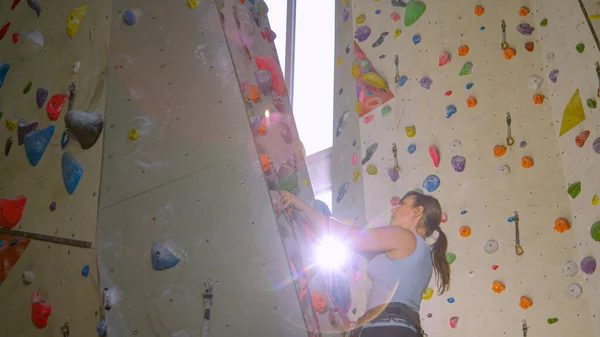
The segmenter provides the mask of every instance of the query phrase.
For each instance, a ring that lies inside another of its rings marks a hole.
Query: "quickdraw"
[[[514,140],[512,136],[511,128],[511,124],[512,120],[511,117],[510,112],[507,112],[506,115],[506,120],[507,132],[506,143],[508,146],[512,146],[514,144]]]
[[[205,308],[204,315],[204,321],[202,329],[202,337],[209,337],[210,319],[210,313],[213,302],[213,285],[212,280],[208,279],[205,283],[204,281],[205,291],[203,295]]]
[[[508,48],[508,44],[506,41],[506,25],[504,20],[501,20],[501,24],[502,38],[501,46],[502,50],[504,50]]]
[[[522,325],[523,337],[527,337],[528,326],[526,320],[523,319],[522,321]]]
[[[524,251],[520,243],[519,223],[519,217],[516,211],[515,211],[514,215],[515,231],[515,237],[516,235],[515,244],[515,249],[516,253],[519,257],[521,255],[525,252]]]
[[[64,337],[68,337],[70,336],[70,332],[69,323],[65,323],[61,328],[61,332],[63,336]]]
[[[396,83],[398,83],[400,81],[399,66],[399,59],[398,55],[395,55],[395,59],[394,61],[396,69],[395,82]],[[600,98],[600,93],[599,95]],[[599,91],[600,92],[600,88]]]
[[[596,72],[599,83],[597,95],[600,97],[600,62],[596,61],[595,65],[596,67]]]

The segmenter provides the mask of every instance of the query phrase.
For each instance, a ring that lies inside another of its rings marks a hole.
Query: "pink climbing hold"
[[[394,22],[398,22],[401,18],[399,14],[394,12],[394,13],[391,14],[391,17]]]
[[[398,196],[394,196],[392,197],[390,202],[393,207],[395,207],[399,205],[401,200],[402,199]]]
[[[364,124],[368,124],[374,119],[374,115],[368,115],[370,116],[365,116],[363,120],[364,122]]]
[[[13,199],[0,199],[0,226],[9,229],[11,229],[16,226],[21,219],[27,199],[25,196],[21,195]]]
[[[449,63],[450,61],[450,55],[448,52],[444,52],[440,55],[439,60],[439,66],[443,66]]]
[[[458,317],[454,316],[455,317],[450,318],[449,324],[452,329],[456,328],[458,321]]]
[[[357,155],[353,155],[351,158],[351,162],[353,166],[357,164],[358,160],[358,159]]]
[[[39,292],[34,292],[31,299],[32,303],[32,309],[31,313],[32,317],[32,321],[38,329],[42,329],[46,327],[48,322],[48,319],[52,312],[52,307],[45,301],[41,299]]]
[[[438,168],[439,166],[440,158],[437,150],[435,146],[434,147],[433,145],[429,147],[429,153],[435,167]]]

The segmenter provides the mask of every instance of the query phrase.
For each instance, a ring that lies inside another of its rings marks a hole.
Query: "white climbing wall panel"
[[[203,283],[210,278],[214,283],[214,304],[212,310],[209,336],[307,336],[306,331],[272,206],[232,61],[215,4],[202,0],[196,8],[190,8],[185,1],[176,4],[159,1],[124,1],[114,5],[109,70],[108,111],[98,230],[99,267],[101,288],[109,288],[111,309],[105,311],[109,336],[201,336],[204,312]],[[164,243],[181,261],[169,270],[153,271],[150,249],[155,242]],[[123,13],[130,9],[138,22],[130,27],[123,22]],[[140,134],[137,140],[127,138],[132,128]]]
[[[596,95],[598,84],[593,63],[599,55],[577,1],[542,3],[512,1],[437,3],[428,1],[424,15],[411,27],[404,26],[405,8],[393,6],[389,1],[355,1],[351,3],[351,15],[346,22],[340,9],[337,14],[336,91],[343,89],[343,94],[336,97],[336,117],[346,110],[351,112],[345,130],[335,142],[333,176],[339,175],[334,191],[347,181],[351,186],[341,203],[351,203],[353,189],[364,189],[365,219],[359,223],[375,226],[388,224],[392,198],[422,186],[424,179],[433,173],[441,179],[441,186],[431,194],[439,199],[448,220],[441,226],[449,238],[449,251],[458,257],[452,265],[452,290],[422,303],[421,314],[424,329],[431,336],[480,336],[484,330],[486,336],[522,336],[522,319],[527,321],[530,335],[559,336],[567,335],[594,336],[593,321],[598,325],[597,304],[591,303],[591,314],[587,301],[594,302],[596,276],[579,273],[573,277],[563,277],[561,270],[566,262],[597,254],[598,245],[589,236],[590,225],[597,220],[597,211],[591,209],[591,197],[597,193],[592,172],[599,162],[590,145],[596,137],[591,109],[586,108],[587,120],[562,138],[557,138],[563,110],[576,89],[580,89],[583,100]],[[355,57],[349,31],[354,33],[359,26],[370,26],[371,34],[360,46],[374,67],[388,83],[396,97],[359,119],[355,110],[357,81],[350,75]],[[511,112],[514,143],[502,157],[494,157],[494,146],[506,142],[506,112]],[[525,254],[516,256],[514,224],[507,221],[516,210],[520,217],[520,238]],[[517,53],[511,60],[505,60],[501,47],[501,20],[505,20],[507,42]],[[593,132],[584,149],[575,148],[574,139],[584,125]],[[397,143],[400,179],[393,183],[386,170],[394,166],[392,144]],[[565,287],[573,283],[581,285],[584,295],[575,300],[565,297]],[[567,218],[574,229],[561,234],[553,230],[555,218]],[[571,203],[567,190],[568,184],[581,180],[582,194]],[[369,288],[367,281],[360,291],[353,293],[353,303],[359,310]],[[455,155],[467,159],[464,172],[456,172],[450,162]],[[409,78],[403,87],[395,83],[394,55],[399,57],[398,74]],[[494,255],[483,252],[487,240],[497,240],[501,247]],[[525,22],[535,28],[531,36],[523,36],[515,27]],[[440,157],[439,168],[434,167],[428,148],[434,145]],[[545,80],[537,90],[527,87],[533,74]],[[370,160],[361,166],[368,147],[377,142],[378,148]],[[492,293],[492,283],[496,280],[503,282],[507,289],[499,294]],[[521,295],[530,298],[534,305],[525,311],[519,305]],[[442,52],[450,52],[451,62],[443,66],[437,65]],[[465,62],[473,62],[472,74],[458,76]],[[549,81],[549,71],[560,68],[558,83]],[[525,168],[520,164],[525,155],[533,159],[534,167]],[[535,93],[547,97],[542,105],[536,106],[533,101]],[[419,83],[424,76],[434,81],[428,90]],[[458,48],[467,44],[470,50],[467,56],[458,56]],[[470,227],[472,234],[463,238],[459,229],[463,226]],[[588,47],[582,55],[574,50],[580,41]],[[416,127],[416,136],[408,138],[405,127]],[[529,7],[531,15],[519,16],[520,6]],[[545,65],[548,52],[557,54],[551,65]],[[478,100],[475,108],[466,107],[469,96]],[[454,330],[448,325],[451,317],[460,318]],[[475,16],[476,4],[486,9],[482,16]],[[455,105],[457,112],[447,118],[448,105]],[[369,164],[379,168],[373,176],[366,171]],[[534,42],[533,52],[525,50],[525,42]],[[498,169],[507,164],[511,173],[505,175]],[[388,32],[378,46],[372,46],[384,32]],[[356,184],[352,178],[358,169],[362,173]],[[540,21],[548,17],[549,25],[541,28]],[[352,140],[357,140],[360,152],[352,148]],[[391,114],[381,113],[384,106],[391,107]],[[416,151],[411,155],[407,149],[414,143]],[[412,41],[416,34],[423,40],[417,44]],[[401,17],[397,22],[391,17],[394,12]],[[353,164],[353,154],[358,154],[358,164]],[[548,324],[551,318],[559,318],[558,323]],[[333,211],[344,208],[334,203]],[[360,131],[351,128],[358,123]],[[346,92],[355,99],[345,98]]]

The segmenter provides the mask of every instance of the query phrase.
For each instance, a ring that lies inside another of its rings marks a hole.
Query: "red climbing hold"
[[[7,22],[0,30],[0,40],[2,40],[8,31],[8,30],[10,26],[11,22]]]
[[[3,228],[11,229],[16,226],[21,219],[25,205],[27,201],[25,196],[20,195],[14,199],[0,199],[0,226],[5,227]]]
[[[13,0],[13,2],[11,6],[11,10],[14,10],[18,4],[19,4],[21,0]]]
[[[581,148],[582,147],[583,147],[590,134],[590,131],[588,130],[584,130],[577,136],[576,137],[575,142],[576,140],[576,145]]]
[[[492,265],[492,269],[495,270],[497,270],[499,266],[497,265]]]
[[[285,91],[285,83],[280,68],[279,64],[272,58],[268,57],[255,57],[256,64],[259,69],[269,71],[271,75],[271,90],[275,92],[280,95],[283,95]]]
[[[445,94],[445,96],[451,96],[452,95],[452,91],[447,91]]]
[[[13,44],[16,44],[19,40],[19,35],[18,33],[14,33],[13,35],[12,33],[12,38]]]
[[[32,317],[32,321],[38,329],[42,329],[46,327],[48,322],[48,319],[52,312],[52,307],[45,301],[41,299],[39,292],[34,292],[31,299],[32,303],[32,309],[31,313]]]
[[[46,107],[47,113],[50,121],[57,121],[60,116],[62,109],[67,101],[68,97],[67,95],[61,94],[57,94],[53,96],[52,96],[48,103]]]

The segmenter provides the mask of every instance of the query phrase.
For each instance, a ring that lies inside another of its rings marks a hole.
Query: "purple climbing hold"
[[[49,207],[50,211],[54,212],[56,209],[56,202],[52,202]]]
[[[433,82],[429,77],[423,77],[419,82],[422,87],[429,90]]]
[[[399,178],[399,170],[395,167],[391,167],[393,168],[388,168],[387,171],[388,175],[392,181],[392,182],[396,182]]]
[[[28,6],[36,12],[37,16],[38,17],[39,17],[41,13],[41,9],[40,5],[39,0],[27,0],[27,2]]]
[[[367,26],[361,26],[357,28],[355,32],[355,38],[360,42],[364,42],[369,37],[371,33],[371,29]]]
[[[584,258],[583,258],[580,264],[580,269],[585,273],[589,275],[594,273],[594,272],[596,268],[596,261],[594,257],[589,256]]]
[[[522,23],[517,26],[517,28],[518,32],[522,34],[522,35],[529,36],[533,33],[534,29],[532,26],[526,23]]]
[[[23,145],[25,137],[25,136],[31,132],[36,130],[39,124],[38,122],[27,123],[26,119],[20,118],[18,122],[18,143],[19,145]]]
[[[48,96],[48,90],[47,90],[44,88],[38,88],[36,94],[36,100],[38,108],[40,108],[41,109],[43,107]]]
[[[549,78],[552,83],[556,83],[559,74],[559,70],[557,69],[553,70],[549,73]]]
[[[457,172],[462,172],[465,170],[466,162],[466,158],[462,156],[454,156],[451,160],[451,165],[453,169]]]
[[[382,32],[378,39],[373,43],[372,47],[375,48],[382,44],[383,43],[385,38],[389,33],[390,32]]]
[[[521,141],[520,143],[520,147],[523,148],[527,147],[527,145],[528,145],[526,141]]]
[[[255,79],[262,94],[265,95],[269,94],[271,90],[271,82],[272,84],[271,76],[270,72],[266,70],[255,70],[254,75]]]
[[[600,137],[599,137],[595,139],[592,145],[593,148],[596,153],[600,154]]]
[[[348,20],[350,12],[350,7],[346,6],[344,8],[343,16],[343,20],[346,21]]]

